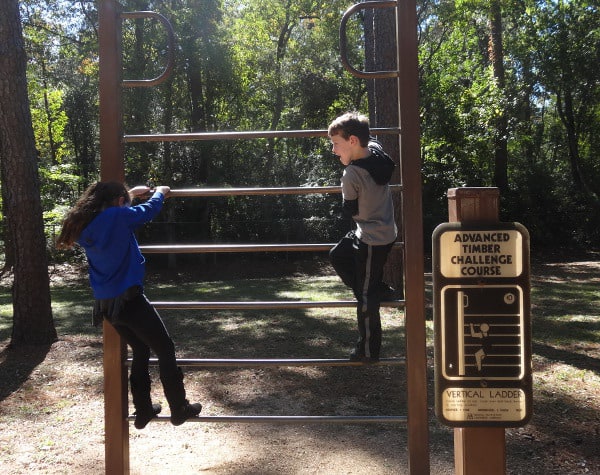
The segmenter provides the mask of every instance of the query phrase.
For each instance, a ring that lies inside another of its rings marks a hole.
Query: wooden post
[[[101,0],[99,4],[99,80],[101,179],[105,181],[110,180],[124,182],[124,176],[121,105],[121,51],[120,4],[114,0]],[[127,421],[128,399],[127,369],[125,365],[126,347],[116,330],[105,321],[103,327],[103,345],[105,424],[105,473],[113,475],[129,473],[129,425]]]
[[[504,475],[506,463],[505,436],[505,428],[454,428],[454,435],[455,465],[455,475]]]
[[[455,475],[505,475],[506,465],[505,428],[454,428]],[[448,190],[448,200],[449,222],[459,222],[467,224],[491,224],[499,222],[499,190],[495,188],[456,188]]]
[[[397,36],[399,73],[398,86],[400,134],[401,178],[403,186],[402,202],[402,228],[404,237],[405,299],[406,349],[407,360],[408,412],[408,437],[409,471],[410,475],[425,475],[430,474],[428,409],[427,400],[427,368],[425,312],[423,241],[422,218],[420,141],[418,93],[417,14],[416,0],[400,0],[396,9],[397,15]]]

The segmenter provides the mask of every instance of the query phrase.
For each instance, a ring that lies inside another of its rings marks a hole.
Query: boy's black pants
[[[357,300],[357,316],[359,337],[356,348],[357,355],[378,359],[380,353],[382,334],[380,314],[380,300],[379,291],[382,285],[383,269],[389,253],[393,245],[393,242],[386,245],[376,246],[368,245],[356,237],[352,230],[338,242],[339,243],[330,250],[329,254],[332,265],[337,273],[345,284],[352,289]]]

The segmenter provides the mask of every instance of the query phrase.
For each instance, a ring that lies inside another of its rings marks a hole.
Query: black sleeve
[[[343,210],[344,215],[352,217],[353,216],[357,215],[359,211],[358,208],[358,199],[354,199],[356,200],[343,200],[342,210]]]

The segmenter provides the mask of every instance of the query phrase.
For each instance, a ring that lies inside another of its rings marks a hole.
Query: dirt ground
[[[318,474],[366,474],[395,475],[408,473],[406,426],[390,424],[354,425],[333,424],[267,425],[260,423],[188,423],[176,428],[167,422],[152,422],[140,432],[131,425],[129,445],[131,473],[140,475],[167,474],[221,474],[225,475]],[[3,474],[104,474],[102,342],[100,333],[93,335],[63,335],[49,348],[8,349],[5,341],[0,350],[0,464]],[[547,345],[537,339],[534,343],[534,417],[525,427],[506,430],[507,474],[538,475],[600,474],[600,341],[578,345]],[[328,414],[347,410],[395,412],[384,393],[397,391],[397,380],[391,370],[372,366],[358,375],[366,381],[365,386],[356,385],[357,375],[323,378],[318,369],[268,370],[217,371],[213,376],[202,372],[185,373],[189,398],[203,402],[203,415],[231,414],[230,408],[273,414],[305,414],[319,406]],[[454,474],[453,430],[437,423],[433,411],[433,390],[430,386],[430,454],[431,474]],[[534,279],[560,281],[579,279],[588,283],[598,280],[600,264],[587,262],[571,262],[538,268]],[[341,402],[330,402],[330,395],[353,386],[352,391],[342,395]],[[154,374],[153,396],[165,405]],[[550,303],[534,303],[534,312],[546,312]],[[429,349],[429,379],[433,378],[433,351]],[[304,391],[317,398],[308,404]],[[302,384],[288,384],[289,379]],[[260,380],[260,390],[253,384]]]

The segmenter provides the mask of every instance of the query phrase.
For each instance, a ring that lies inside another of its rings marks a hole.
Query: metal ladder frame
[[[384,361],[378,364],[406,363],[408,416],[346,418],[313,416],[240,416],[220,418],[219,422],[229,421],[301,423],[310,422],[372,422],[407,421],[409,470],[412,475],[429,473],[429,439],[427,401],[427,367],[424,296],[424,277],[419,129],[416,0],[366,2],[352,6],[343,16],[340,31],[340,46],[344,66],[354,75],[365,78],[384,77],[397,77],[399,123],[397,128],[373,129],[374,134],[387,133],[398,134],[400,146],[400,168],[402,180],[402,205],[405,297],[406,361]],[[158,84],[168,77],[173,65],[172,49],[174,35],[167,19],[155,12],[123,12],[117,0],[99,0],[99,71],[101,180],[124,181],[124,144],[143,141],[226,140],[265,137],[303,137],[326,136],[327,131],[280,131],[137,135],[123,135],[121,93],[122,87],[144,87]],[[105,470],[107,474],[129,473],[128,395],[126,349],[124,343],[113,328],[105,323],[103,329],[104,351],[105,433]],[[345,59],[345,21],[359,9],[395,7],[396,17],[398,71],[363,72],[355,70]],[[161,76],[148,80],[122,81],[121,21],[125,18],[152,18],[161,22],[166,28],[171,46],[167,65]],[[342,360],[257,360],[244,362],[239,360],[194,360],[187,363],[205,365],[308,365],[342,365],[357,364]],[[144,252],[233,252],[237,249],[215,246],[198,246],[192,249],[144,246]],[[235,303],[170,303],[154,302],[160,308],[183,306],[187,308],[204,308],[208,305],[216,305],[221,308]],[[338,187],[320,187],[323,189],[292,188],[272,190],[280,193],[339,192]],[[204,193],[218,196],[223,190],[209,189],[205,190],[172,190],[172,196],[192,196]],[[297,302],[301,308],[324,306],[352,306],[355,302]],[[263,194],[265,189],[236,189],[237,194]],[[275,306],[282,303],[262,302],[253,304]],[[284,247],[269,250],[292,250],[293,245]],[[306,245],[294,245],[303,250]]]

